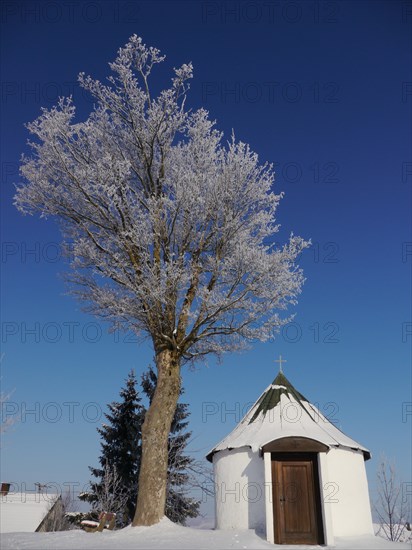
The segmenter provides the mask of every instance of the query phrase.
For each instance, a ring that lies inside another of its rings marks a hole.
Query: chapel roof
[[[214,454],[219,451],[249,447],[255,452],[260,450],[270,442],[287,437],[307,438],[323,444],[330,448],[345,448],[362,451],[366,461],[371,456],[369,450],[347,436],[332,422],[327,418],[292,385],[282,372],[279,372],[273,382],[269,385],[235,428],[207,454],[206,458],[211,461]]]

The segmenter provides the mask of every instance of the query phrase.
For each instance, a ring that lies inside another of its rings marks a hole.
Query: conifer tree
[[[120,527],[128,525],[133,520],[138,490],[138,479],[141,457],[141,427],[147,411],[136,388],[137,380],[132,370],[126,380],[126,386],[120,392],[121,401],[108,404],[109,412],[104,415],[109,422],[97,429],[102,439],[101,445],[100,468],[88,467],[96,481],[90,483],[90,491],[81,494],[79,498],[92,504],[92,512],[99,513],[104,506],[117,514],[116,524]],[[183,453],[192,432],[184,432],[188,424],[188,404],[178,403],[170,431],[168,447],[169,458],[168,469],[167,500],[165,514],[172,521],[184,524],[186,518],[198,516],[200,502],[187,495],[189,476],[188,471],[195,460]],[[142,388],[150,405],[156,385],[156,375],[151,367],[142,376]]]
[[[144,417],[145,411],[136,387],[137,381],[133,369],[127,377],[125,386],[120,392],[121,401],[108,404],[109,413],[104,414],[109,423],[97,429],[102,439],[101,445],[100,468],[88,467],[96,481],[90,483],[91,488],[90,492],[80,494],[80,499],[91,503],[94,511],[99,512],[99,507],[109,500],[112,504],[111,512],[117,512],[117,526],[124,526],[130,523],[134,515],[138,488],[138,479],[141,457],[141,427]]]

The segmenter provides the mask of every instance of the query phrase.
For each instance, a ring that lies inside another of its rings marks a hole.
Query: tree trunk
[[[164,516],[166,499],[168,459],[168,438],[171,426],[180,392],[180,361],[176,353],[170,350],[163,350],[156,355],[157,375],[157,384],[151,404],[146,414],[142,429],[142,455],[139,478],[139,484],[136,513],[133,522],[133,526],[144,525],[152,525],[158,522]]]

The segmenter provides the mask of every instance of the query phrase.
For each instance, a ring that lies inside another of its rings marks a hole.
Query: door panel
[[[317,473],[314,462],[314,458],[307,458],[292,459],[276,459],[272,461],[273,498],[274,514],[274,524],[275,542],[279,544],[319,544],[323,542],[320,537],[321,527],[318,520],[319,516],[319,503],[317,497],[318,492],[315,483],[315,477],[318,484]]]

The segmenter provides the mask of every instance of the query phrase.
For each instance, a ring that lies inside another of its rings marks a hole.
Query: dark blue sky
[[[59,274],[67,268],[58,256],[59,234],[53,221],[21,216],[12,204],[20,154],[25,151],[28,134],[23,125],[56,102],[57,96],[73,94],[80,119],[86,117],[92,104],[75,82],[80,70],[103,80],[118,49],[134,32],[167,55],[166,62],[153,74],[159,90],[168,80],[171,68],[192,60],[195,71],[188,102],[194,108],[205,106],[228,137],[234,128],[237,138],[250,143],[261,159],[276,163],[276,190],[286,192],[278,211],[281,242],[292,231],[314,241],[301,260],[307,279],[294,320],[274,342],[256,346],[247,354],[226,356],[220,366],[211,357],[208,367],[184,373],[185,398],[192,410],[193,449],[200,457],[232,428],[245,404],[255,400],[276,374],[274,359],[281,353],[287,360],[285,372],[294,384],[355,439],[370,448],[374,457],[367,469],[372,486],[379,453],[395,458],[404,481],[410,481],[411,430],[411,348],[412,336],[410,283],[412,250],[411,219],[411,108],[412,102],[411,41],[412,3],[403,1],[283,1],[106,2],[4,1],[1,5],[1,43],[2,311],[2,340],[1,383],[4,391],[13,390],[14,408],[23,414],[22,421],[4,438],[1,477],[30,484],[36,481],[88,481],[87,465],[96,464],[99,443],[94,412],[116,397],[130,368],[141,372],[153,358],[149,346],[124,341],[124,335],[106,335],[106,327],[81,312],[79,305],[67,295]],[[211,406],[217,413],[205,417],[205,408]]]

